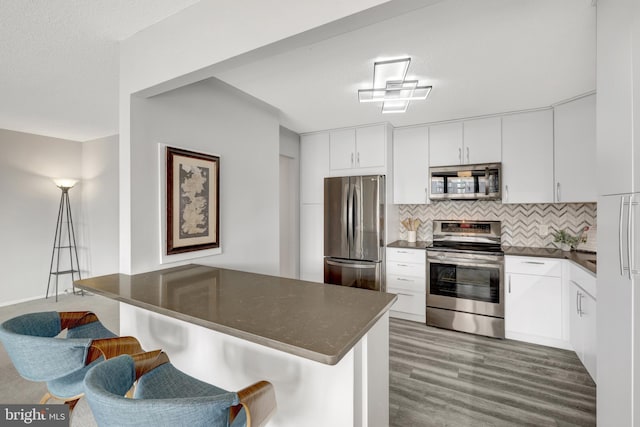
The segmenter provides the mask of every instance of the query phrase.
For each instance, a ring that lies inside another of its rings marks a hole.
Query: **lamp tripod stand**
[[[74,282],[76,278],[81,279],[74,229],[69,199],[69,190],[75,185],[75,181],[65,180],[60,180],[55,183],[61,190],[61,196],[52,253],[50,268],[50,272],[47,287],[46,298],[48,298],[52,277],[55,277],[55,293],[56,303],[58,300],[58,280],[60,275],[71,275],[72,287],[73,293],[76,294]],[[69,258],[69,268],[61,267],[60,254],[68,249]],[[63,230],[66,225],[66,232]],[[83,291],[78,292],[83,295]],[[66,242],[62,241],[66,238]]]

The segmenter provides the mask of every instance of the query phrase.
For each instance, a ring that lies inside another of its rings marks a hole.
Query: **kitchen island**
[[[74,282],[79,288],[120,301],[120,334],[136,336],[147,350],[163,348],[178,368],[200,379],[230,390],[237,390],[263,378],[274,384],[279,409],[269,426],[384,426],[388,424],[388,311],[397,297],[389,294],[198,265],[190,265],[134,275],[114,274]]]

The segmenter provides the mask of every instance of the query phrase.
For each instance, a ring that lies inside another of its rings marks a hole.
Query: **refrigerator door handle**
[[[342,209],[346,209],[346,213],[347,219],[346,218],[347,225],[347,229],[346,231],[347,235],[348,249],[349,253],[353,245],[353,214],[352,199],[353,187],[351,181],[349,180],[348,188],[346,192],[346,199]]]
[[[631,279],[631,265],[633,258],[633,244],[631,241],[633,231],[633,227],[631,213],[631,207],[633,199],[632,194],[629,198],[629,203],[627,206],[627,271],[629,279]]]
[[[343,262],[332,260],[326,260],[326,264],[339,267],[345,267],[357,269],[375,269],[377,266],[373,263],[361,264],[349,262]]]
[[[622,276],[624,275],[624,271],[623,240],[623,220],[624,206],[625,196],[620,197],[619,220],[618,228],[619,240],[619,259],[620,275]]]
[[[630,195],[629,200],[628,208],[627,229],[627,252],[628,274],[629,279],[631,279],[634,272],[633,270],[634,258],[633,230],[634,226],[633,219],[633,215],[634,195]]]

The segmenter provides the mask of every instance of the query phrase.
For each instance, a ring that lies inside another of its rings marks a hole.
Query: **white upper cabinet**
[[[596,202],[597,198],[596,161],[596,98],[594,94],[580,99],[556,106],[554,110],[555,194],[555,201],[564,203],[585,202]]]
[[[356,134],[355,129],[344,129],[340,130],[330,131],[330,166],[331,170],[350,169],[355,167],[356,157]]]
[[[385,174],[387,162],[387,126],[383,124],[330,131],[330,169],[333,175],[346,174],[378,173]]]
[[[306,134],[301,136],[300,173],[300,199],[302,204],[314,204],[323,203],[324,193],[324,178],[329,175],[329,132],[319,132],[321,133]]]
[[[636,192],[640,191],[640,174],[636,172],[640,167],[640,132],[636,132],[640,119],[637,115],[640,102],[640,73],[637,68],[640,58],[640,29],[638,25],[640,18],[640,8],[635,0],[609,1],[605,6],[598,5],[597,22],[597,47],[596,85],[598,89],[597,98],[597,130],[598,194],[603,195]],[[611,398],[612,403],[616,400]]]
[[[554,202],[553,189],[553,110],[547,110],[507,115],[502,118],[502,160],[503,188],[502,203],[550,203]]]
[[[462,146],[463,142],[463,131],[462,122],[449,123],[429,126],[429,166],[444,166],[461,164],[463,159],[462,154],[463,150]]]
[[[386,158],[386,125],[378,125],[376,126],[369,126],[356,128],[356,167],[361,168],[369,168],[384,167]]]
[[[428,193],[427,191],[429,180],[428,174],[429,170],[428,153],[429,149],[427,126],[393,129],[393,204],[424,204],[429,203]]]
[[[486,163],[496,163],[501,161],[502,138],[501,121],[501,117],[491,117],[487,118],[465,121],[463,123],[463,163],[469,164]]]
[[[492,163],[501,161],[501,117],[491,117],[489,118],[477,119],[460,122],[449,123],[430,126],[429,131],[429,141],[430,149],[429,154],[430,166],[445,166],[462,164]]]

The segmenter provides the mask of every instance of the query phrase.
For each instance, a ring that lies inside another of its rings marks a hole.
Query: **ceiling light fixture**
[[[359,102],[382,102],[382,113],[402,113],[406,111],[410,101],[426,99],[433,86],[418,86],[418,80],[406,80],[407,72],[411,61],[410,57],[398,59],[374,62],[373,84],[373,88],[358,90],[358,96]]]

